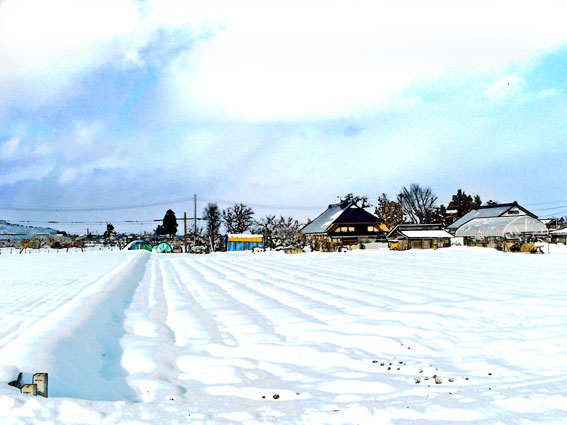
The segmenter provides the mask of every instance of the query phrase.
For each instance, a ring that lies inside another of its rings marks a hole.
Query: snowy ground
[[[49,372],[50,399],[21,396],[15,388],[0,384],[0,424],[117,424],[508,424],[565,424],[567,415],[567,249],[553,246],[551,255],[501,253],[487,248],[454,248],[431,251],[358,251],[345,253],[286,255],[278,253],[194,255],[135,252],[106,252],[0,256],[0,382],[9,382],[22,370],[27,383],[34,372]]]

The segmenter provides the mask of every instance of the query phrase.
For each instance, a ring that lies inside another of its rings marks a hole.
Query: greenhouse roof
[[[503,217],[475,218],[471,220],[463,225],[456,231],[455,236],[460,237],[475,237],[479,238],[490,237],[494,237],[515,236],[524,234],[539,235],[548,235],[548,228],[540,221],[529,216],[507,216]]]
[[[473,209],[450,225],[447,227],[450,229],[458,229],[458,228],[471,220],[479,218],[498,217],[503,214],[513,206],[513,204],[504,204],[502,205]]]

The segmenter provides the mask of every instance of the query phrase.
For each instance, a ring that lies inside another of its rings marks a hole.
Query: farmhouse
[[[384,222],[384,220],[358,206],[353,202],[344,202],[336,204],[330,204],[326,210],[310,223],[305,226],[300,232],[312,240],[315,249],[323,251],[332,251],[340,246],[348,246],[352,248],[360,246],[364,244],[379,241],[384,239],[388,229]]]
[[[389,246],[391,250],[424,249],[433,249],[445,247],[449,247],[452,235],[444,230],[442,224],[400,224],[393,228],[387,235]]]
[[[532,213],[521,206],[516,202],[506,204],[480,207],[471,211],[447,228],[457,237],[462,237],[465,245],[486,246],[496,246],[497,242],[510,241],[523,241],[548,236],[548,228]]]

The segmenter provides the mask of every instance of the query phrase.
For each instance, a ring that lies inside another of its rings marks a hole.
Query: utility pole
[[[197,206],[197,198],[195,193],[194,195],[194,229],[193,242],[193,246],[196,246],[196,242],[197,224],[197,214],[196,210]]]
[[[185,247],[184,252],[187,253],[187,215],[185,211],[184,213],[184,249]]]

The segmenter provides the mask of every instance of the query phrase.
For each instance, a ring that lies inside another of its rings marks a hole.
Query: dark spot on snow
[[[491,374],[493,373],[488,373],[489,376],[493,375]]]
[[[280,396],[278,394],[274,394],[273,397],[275,399],[279,399]]]
[[[266,397],[267,396],[262,396],[262,399],[265,399]]]

